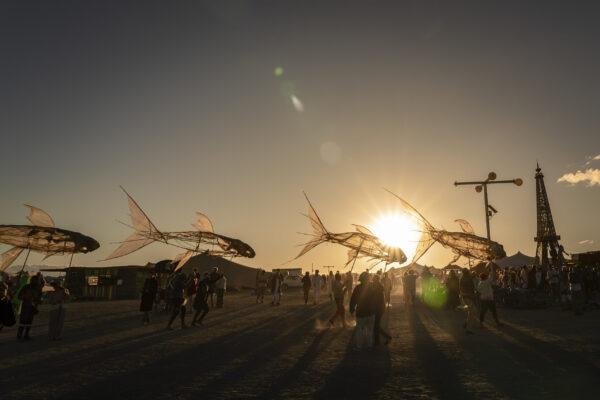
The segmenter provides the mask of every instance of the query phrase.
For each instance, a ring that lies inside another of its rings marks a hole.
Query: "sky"
[[[371,225],[400,206],[384,187],[406,199],[435,226],[458,231],[457,218],[468,219],[478,234],[485,235],[483,198],[470,187],[454,187],[455,180],[483,180],[491,170],[501,179],[523,178],[523,186],[495,185],[489,188],[490,202],[499,212],[491,220],[491,238],[503,244],[508,253],[535,254],[536,215],[534,174],[537,161],[542,168],[556,227],[567,252],[581,252],[599,249],[600,141],[600,78],[600,10],[595,2],[517,1],[197,1],[160,2],[123,0],[95,2],[67,1],[13,1],[0,3],[0,44],[2,51],[0,105],[2,192],[0,223],[27,224],[25,203],[40,207],[52,216],[57,226],[92,236],[102,244],[96,252],[75,256],[74,264],[95,266],[139,264],[173,257],[179,251],[158,242],[121,259],[100,263],[131,231],[116,220],[128,222],[127,202],[118,185],[126,188],[160,230],[171,231],[189,230],[198,210],[210,218],[217,233],[241,239],[257,250],[254,260],[236,259],[247,265],[272,269],[295,257],[310,230],[303,191],[308,195],[327,228],[334,233],[352,230],[351,224]],[[333,266],[340,267],[347,261],[344,247],[324,244],[285,267]],[[442,267],[452,259],[452,253],[436,244],[419,262]],[[68,264],[68,257],[52,257],[45,264]],[[42,255],[31,255],[29,263],[40,262]]]

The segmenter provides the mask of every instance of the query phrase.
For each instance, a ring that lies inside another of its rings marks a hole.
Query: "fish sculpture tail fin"
[[[327,236],[329,233],[320,219],[310,201],[305,193],[304,194],[306,199],[308,203],[308,214],[307,216],[310,220],[313,231],[312,239],[307,243],[305,245],[298,255],[293,259],[296,259],[307,253],[309,251],[320,244],[326,241]]]
[[[118,248],[113,251],[105,260],[121,257],[129,254],[140,249],[153,242],[158,240],[166,242],[164,235],[160,232],[150,220],[141,208],[129,194],[121,187],[128,199],[128,203],[130,211],[130,216],[132,225],[131,227],[136,231],[125,239]]]
[[[17,247],[13,247],[1,255],[0,270],[0,272],[4,272],[15,260],[21,253],[24,249],[25,248]]]

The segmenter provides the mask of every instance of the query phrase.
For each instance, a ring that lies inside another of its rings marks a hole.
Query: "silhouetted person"
[[[271,278],[271,283],[270,288],[272,295],[272,300],[271,305],[280,305],[280,301],[281,293],[283,278],[281,274],[278,269],[273,271]]]
[[[460,302],[459,295],[459,280],[454,270],[451,270],[448,276],[446,281],[446,285],[448,292],[448,306],[450,309],[454,309],[458,306]]]
[[[196,311],[192,320],[191,326],[198,324],[202,325],[202,322],[207,313],[209,312],[208,299],[210,292],[209,288],[211,284],[213,284],[222,276],[219,275],[211,277],[208,273],[205,273],[199,283],[198,288],[193,306]]]
[[[9,294],[9,284],[6,282],[0,282],[0,332],[4,326],[13,326],[16,322],[16,318],[14,310]]]
[[[49,304],[50,302],[51,307],[49,319],[49,338],[51,341],[60,340],[66,314],[66,303],[68,303],[69,297],[69,291],[65,288],[57,281],[56,281],[51,284],[55,291],[50,292],[47,297]]]
[[[345,289],[342,282],[341,275],[337,272],[332,283],[332,293],[334,300],[336,304],[336,310],[335,314],[331,317],[329,321],[332,326],[336,318],[339,317],[341,318],[343,326],[346,326],[344,300]],[[308,295],[305,295],[306,299],[307,299]]]
[[[373,298],[373,292],[370,288],[368,272],[363,272],[359,277],[359,284],[354,289],[350,301],[350,313],[355,315],[356,319],[356,327],[355,334],[357,342],[357,346],[360,350],[365,346],[371,348],[373,341],[373,328],[375,316],[375,310]]]
[[[322,282],[322,278],[319,274],[319,270],[315,270],[315,274],[311,277],[313,292],[314,300],[314,302],[315,306],[318,302],[318,298],[319,299]]]
[[[464,267],[462,274],[459,280],[459,288],[460,298],[466,311],[466,318],[463,327],[466,333],[472,333],[468,328],[469,321],[474,315],[476,304],[476,297],[474,280],[470,270]]]
[[[18,329],[17,334],[17,340],[32,340],[29,334],[33,321],[34,317],[38,312],[38,308],[41,298],[41,291],[39,288],[39,277],[36,275],[30,278],[30,282],[27,284],[19,291],[18,298],[22,303]]]
[[[182,329],[186,329],[185,319],[186,307],[184,301],[185,292],[189,284],[188,280],[184,273],[180,269],[170,281],[172,297],[172,303],[173,307],[172,314],[167,326],[167,329],[171,330],[172,329],[171,325],[179,313],[181,317],[181,325]]]
[[[222,308],[223,306],[224,295],[226,291],[226,282],[227,280],[223,273],[222,275],[221,273],[221,277],[217,280],[215,284],[217,299],[217,308]]]
[[[391,302],[391,292],[393,288],[393,282],[388,271],[383,276],[381,280],[381,283],[383,287],[384,291],[385,303],[389,306]]]
[[[261,269],[261,270],[258,271],[256,281],[256,302],[258,305],[258,302],[263,303],[264,301],[264,296],[267,286],[267,279],[265,271]]]
[[[158,282],[156,273],[152,273],[151,276],[146,279],[143,286],[140,305],[140,311],[144,313],[143,316],[142,323],[146,324],[150,323],[150,313],[153,309],[154,303],[158,289]]]
[[[489,271],[489,275],[485,272],[480,274],[480,281],[477,288],[480,296],[481,305],[480,316],[480,324],[482,327],[487,309],[490,310],[498,327],[502,327],[503,326],[498,319],[494,297],[494,290],[493,286],[494,282],[494,269],[492,264],[488,262]]]
[[[311,278],[308,271],[307,271],[303,277],[301,283],[302,281],[302,285],[304,300],[305,304],[309,303],[308,302],[309,294],[311,286]]]
[[[392,337],[386,332],[381,328],[381,320],[385,311],[386,307],[384,292],[384,287],[380,284],[380,275],[374,275],[370,286],[370,290],[372,291],[374,311],[375,313],[373,329],[373,337],[375,346],[380,344],[380,335],[386,337],[386,346],[391,341]]]
[[[214,296],[216,292],[216,289],[215,284],[217,280],[219,275],[218,271],[218,267],[213,267],[213,268],[210,274],[209,273],[209,278],[211,283],[209,285],[209,293],[211,305],[211,307],[214,307]]]
[[[415,271],[411,270],[404,274],[403,278],[403,284],[405,303],[407,306],[410,305],[415,306],[416,298],[416,280],[418,276]]]

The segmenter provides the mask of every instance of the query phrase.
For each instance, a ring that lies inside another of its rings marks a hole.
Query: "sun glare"
[[[413,222],[410,218],[400,214],[388,214],[380,217],[371,227],[373,233],[378,237],[387,245],[401,248],[406,255],[409,262],[414,255],[421,235],[421,228]]]

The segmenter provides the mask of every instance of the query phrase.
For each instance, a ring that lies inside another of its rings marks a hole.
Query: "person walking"
[[[480,325],[482,328],[486,312],[489,309],[492,313],[494,319],[498,327],[502,327],[503,325],[498,319],[494,297],[494,290],[493,286],[494,280],[494,269],[492,263],[488,261],[489,275],[484,272],[480,274],[480,282],[478,282],[477,290],[479,293],[481,306],[480,315]]]
[[[474,316],[476,305],[476,298],[475,287],[473,277],[470,270],[466,268],[462,268],[462,274],[459,280],[459,296],[464,308],[466,312],[466,318],[463,327],[464,331],[468,334],[472,334],[472,331],[469,330],[469,322]]]
[[[227,280],[223,273],[220,277],[216,282],[215,284],[217,299],[217,308],[222,308],[223,306],[224,295],[226,291],[226,284]]]
[[[41,292],[38,286],[39,283],[37,275],[31,277],[30,282],[23,287],[21,289],[18,294],[18,298],[21,302],[21,312],[19,320],[19,325],[17,333],[17,340],[23,340],[27,341],[31,340],[30,333],[34,317],[38,312],[38,306],[41,300]]]
[[[404,297],[406,306],[410,305],[414,307],[416,304],[416,280],[418,276],[416,272],[411,270],[411,271],[406,272],[402,278],[403,283]]]
[[[309,303],[308,302],[309,294],[311,286],[311,280],[308,270],[303,277],[301,281],[302,283],[303,295],[305,304]]]
[[[202,325],[202,321],[206,315],[209,311],[208,299],[209,293],[209,283],[210,281],[209,274],[205,272],[201,280],[199,281],[198,288],[194,302],[193,307],[196,311],[192,319],[191,326]]]
[[[145,281],[142,291],[140,306],[140,311],[143,312],[142,324],[146,325],[146,324],[150,323],[150,313],[153,309],[154,303],[158,289],[158,282],[156,273],[152,273]]]
[[[385,272],[387,273],[384,273],[381,281],[384,291],[384,297],[386,305],[389,307],[391,303],[391,292],[393,289],[393,281],[390,276],[390,272]]]
[[[216,289],[215,284],[218,279],[219,274],[218,271],[218,267],[214,267],[209,275],[209,281],[211,282],[209,285],[209,295],[210,299],[211,307],[214,307],[214,299],[216,291]]]
[[[454,310],[458,306],[460,302],[459,284],[459,280],[454,270],[451,270],[446,280],[446,285],[448,292],[448,300],[447,305],[449,309]]]
[[[281,286],[283,278],[281,274],[278,269],[275,269],[271,278],[271,286],[272,300],[271,305],[275,305],[280,306]]]
[[[345,311],[344,304],[344,300],[345,288],[342,282],[341,274],[337,273],[336,274],[332,283],[332,289],[333,295],[336,305],[336,311],[334,315],[330,318],[329,323],[333,326],[336,318],[340,317],[341,320],[344,327],[346,326]],[[308,295],[305,295],[305,299],[307,299]]]
[[[349,302],[350,296],[353,291],[354,278],[353,277],[352,272],[348,271],[345,276],[344,280],[345,292],[349,295],[347,296],[348,300],[348,304]]]
[[[199,277],[197,268],[193,268],[193,269],[188,278],[188,280],[190,283],[186,290],[186,300],[187,298],[186,304],[191,306],[193,304],[196,293],[199,280]]]
[[[61,335],[64,324],[67,305],[69,298],[69,293],[68,289],[64,288],[59,281],[56,281],[51,284],[54,290],[48,294],[48,300],[51,306],[49,321],[49,329],[48,334],[51,341],[61,340]]]
[[[317,305],[319,299],[322,282],[322,278],[319,274],[319,270],[315,270],[315,274],[311,277],[313,292],[314,299],[313,304]]]
[[[359,283],[353,290],[350,301],[350,313],[356,316],[356,328],[355,332],[357,347],[359,350],[365,347],[370,348],[373,343],[373,330],[375,315],[374,304],[372,292],[369,282],[369,272],[363,272],[359,277]]]
[[[256,303],[263,303],[264,301],[264,296],[267,286],[267,279],[265,271],[262,269],[260,269],[257,274],[256,285]]]
[[[385,345],[389,344],[392,338],[389,334],[382,329],[381,325],[381,321],[386,308],[386,305],[383,285],[380,282],[380,276],[376,274],[373,278],[371,285],[372,294],[373,298],[374,314],[373,335],[374,345],[380,345],[380,336],[384,336],[386,340]]]
[[[172,330],[172,324],[176,317],[180,314],[181,320],[181,328],[185,329],[189,327],[185,324],[186,307],[184,295],[186,290],[190,283],[182,270],[180,270],[174,274],[174,278],[170,281],[172,297],[172,305],[173,307],[171,317],[168,323],[167,328],[168,330]]]

